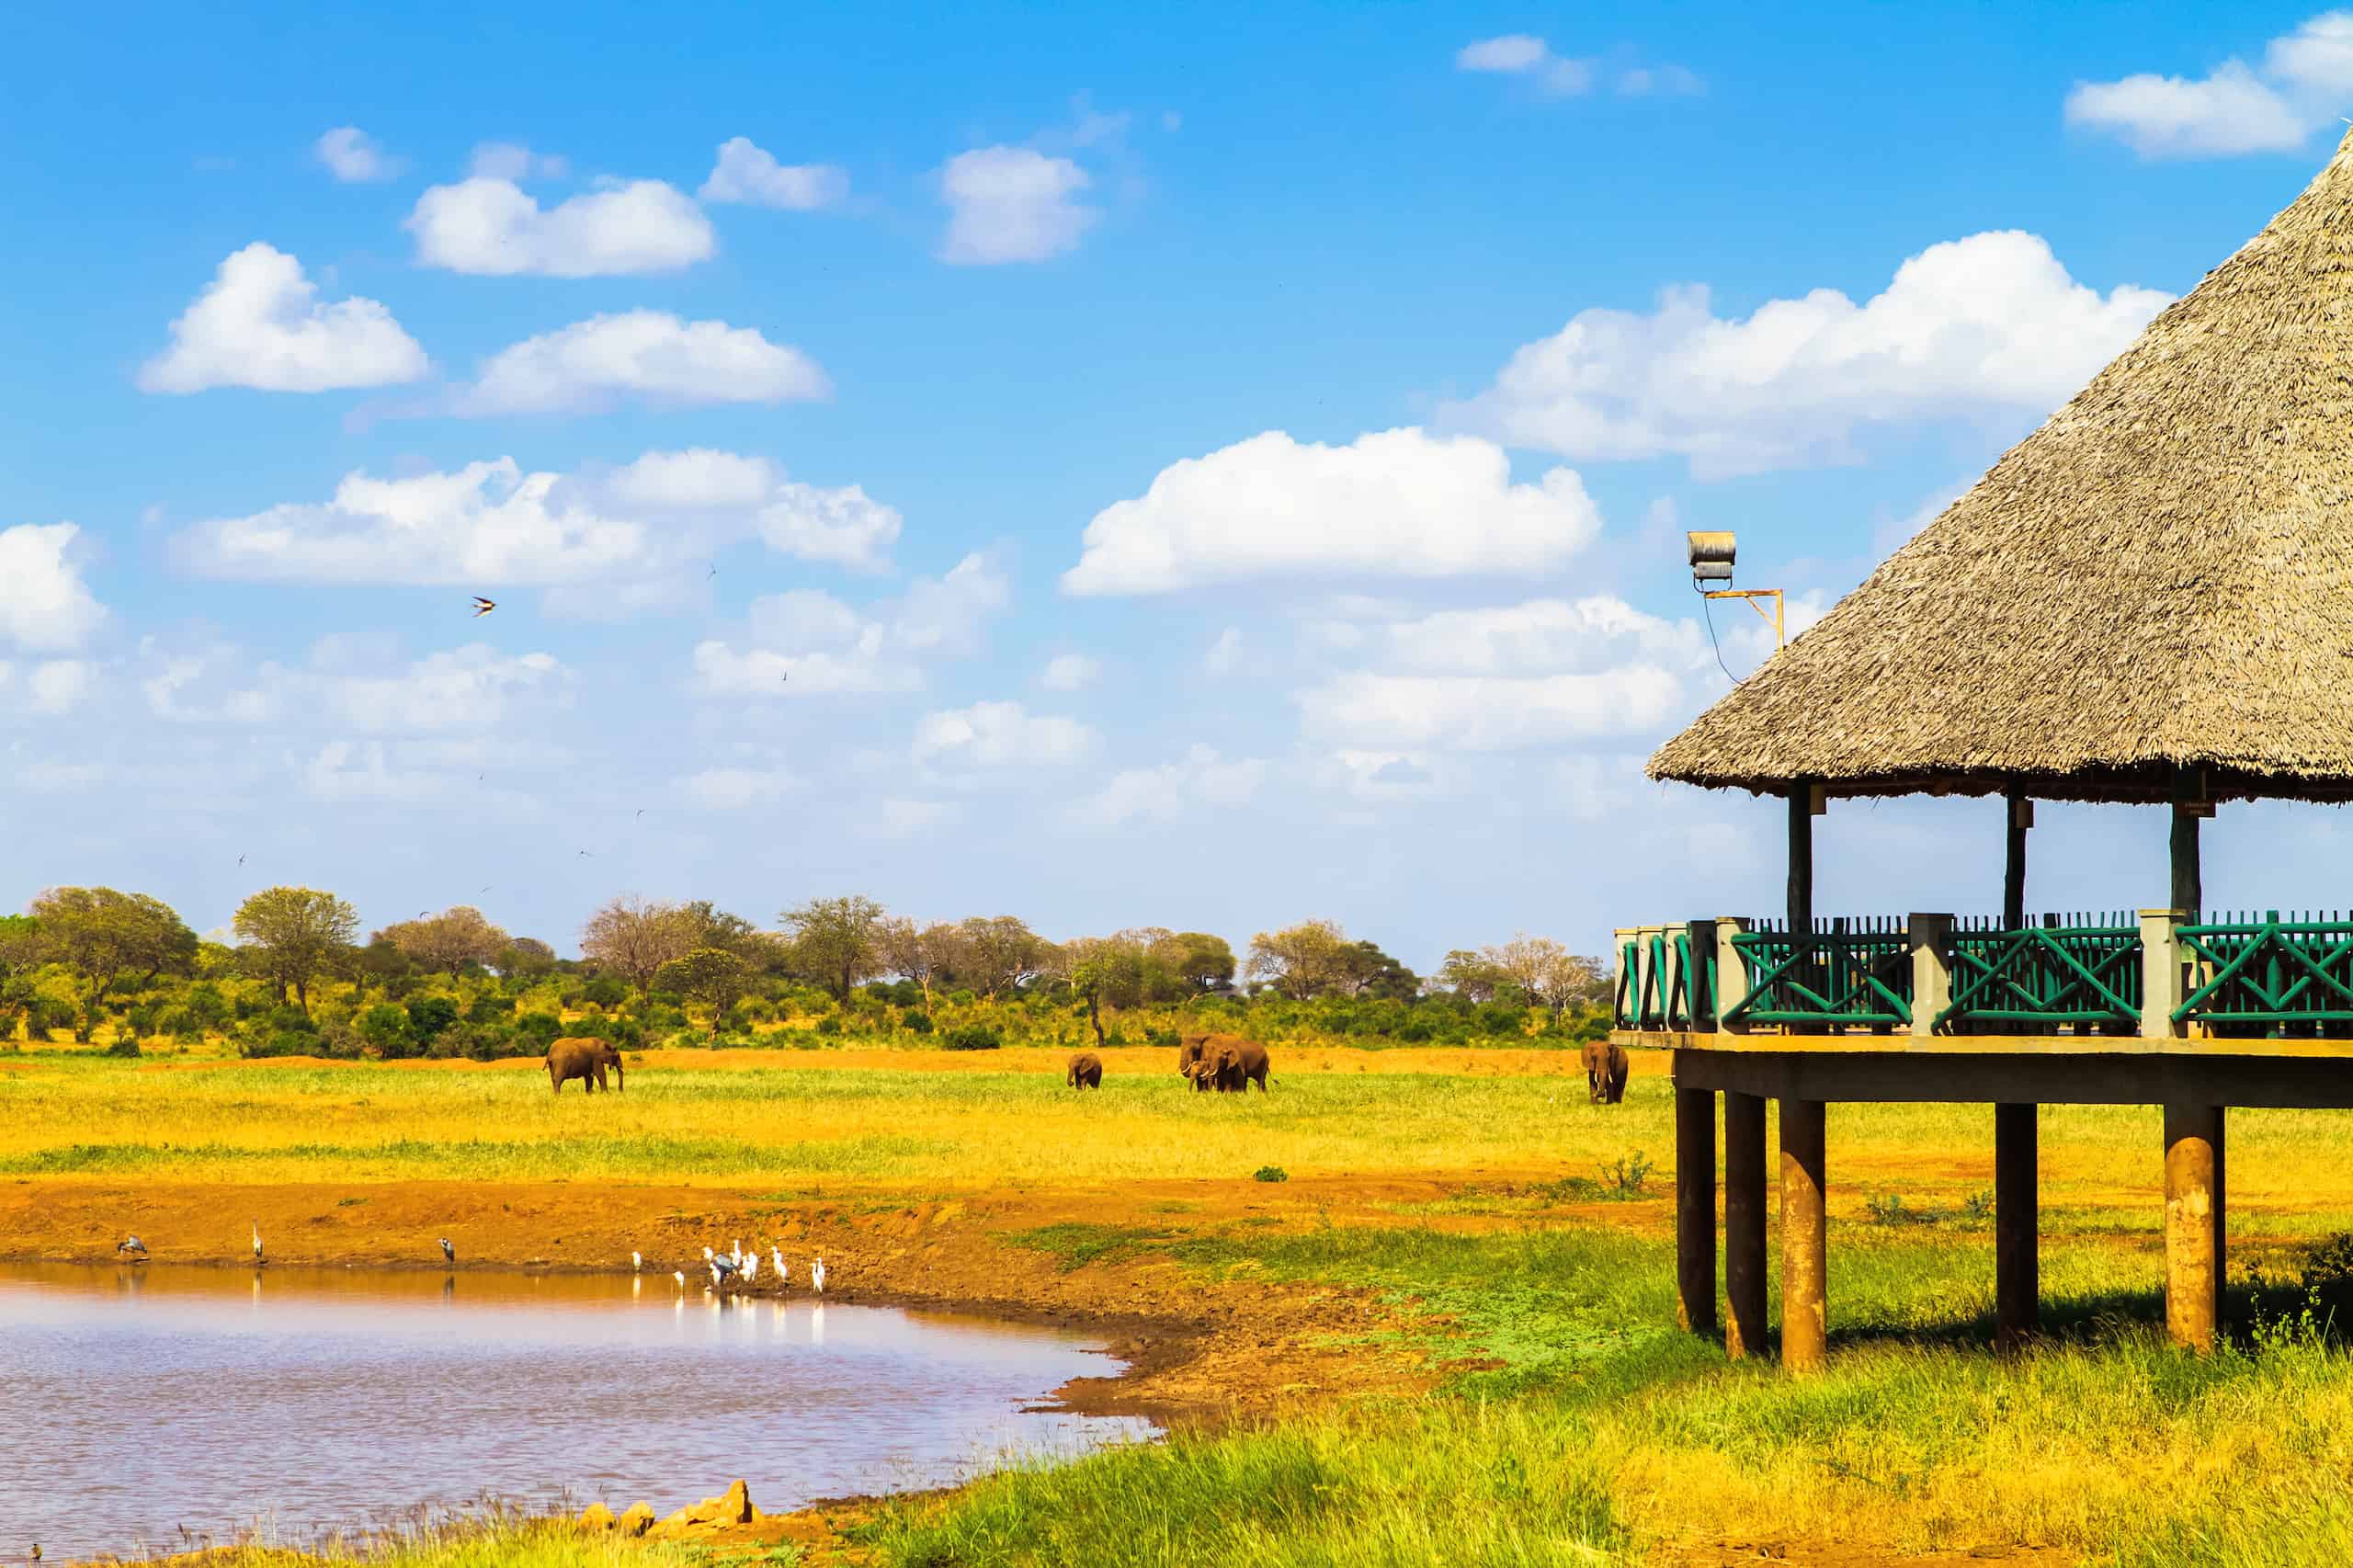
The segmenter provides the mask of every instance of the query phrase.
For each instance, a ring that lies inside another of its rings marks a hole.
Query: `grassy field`
[[[945,1497],[908,1500],[862,1528],[861,1553],[891,1564],[1718,1562],[1725,1542],[1763,1542],[1838,1564],[1969,1547],[2039,1562],[2292,1564],[2353,1556],[2353,1366],[2284,1289],[2258,1319],[2246,1271],[2293,1277],[2306,1245],[2353,1226],[2353,1174],[2337,1114],[2235,1111],[2232,1130],[2234,1344],[2203,1359],[2166,1349],[2159,1335],[2159,1122],[2154,1109],[2048,1108],[2042,1117],[2046,1345],[2012,1362],[1991,1355],[1991,1132],[1986,1108],[1836,1106],[1830,1119],[1832,1370],[1796,1381],[1672,1329],[1670,1097],[1664,1079],[1638,1075],[1620,1108],[1587,1106],[1581,1079],[1539,1072],[1459,1071],[1460,1051],[1354,1072],[1347,1051],[1292,1062],[1269,1096],[1196,1096],[1151,1054],[1118,1060],[1100,1095],[1073,1095],[1044,1062],[764,1054],[757,1063],[655,1052],[620,1096],[550,1097],[543,1074],[511,1067],[153,1063],[47,1051],[0,1066],[0,1179],[31,1192],[116,1186],[656,1181],[745,1191],[948,1195],[1074,1189],[1141,1195],[1049,1223],[1008,1222],[987,1244],[1076,1279],[1173,1271],[1204,1300],[1269,1283],[1356,1288],[1399,1306],[1390,1327],[1343,1350],[1415,1369],[1440,1397],[1324,1402],[1271,1426],[1198,1431],[1062,1467],[1016,1470]],[[604,1560],[593,1550],[486,1536],[447,1550],[483,1568]],[[1281,1199],[1247,1214],[1220,1195]],[[1272,1188],[1248,1179],[1267,1165],[1290,1178]]]

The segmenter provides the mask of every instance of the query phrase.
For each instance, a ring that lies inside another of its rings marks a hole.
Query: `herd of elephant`
[[[1252,1082],[1267,1093],[1271,1061],[1264,1045],[1239,1036],[1212,1033],[1181,1038],[1177,1073],[1192,1082],[1197,1092],[1245,1093]],[[608,1040],[569,1036],[551,1042],[545,1058],[552,1092],[560,1092],[564,1082],[580,1079],[585,1093],[608,1088],[607,1071],[612,1076],[611,1088],[621,1089],[623,1072],[620,1054]],[[1595,1103],[1616,1105],[1622,1100],[1630,1061],[1624,1049],[1608,1041],[1591,1041],[1585,1045],[1580,1055],[1588,1079],[1589,1098]],[[1071,1088],[1100,1088],[1104,1070],[1101,1059],[1092,1051],[1081,1051],[1069,1059],[1064,1082]]]
[[[1244,1093],[1255,1082],[1263,1095],[1268,1089],[1270,1059],[1263,1044],[1237,1036],[1221,1033],[1182,1037],[1179,1048],[1178,1074],[1193,1082],[1196,1092]],[[1072,1088],[1100,1088],[1104,1068],[1100,1058],[1091,1051],[1075,1053],[1066,1066],[1065,1084]]]

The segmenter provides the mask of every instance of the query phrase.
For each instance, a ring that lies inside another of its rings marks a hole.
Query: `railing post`
[[[1950,942],[1953,916],[1949,914],[1914,913],[1907,917],[1907,935],[1912,964],[1913,997],[1910,1033],[1916,1038],[1932,1035],[1937,1019],[1951,1003]]]
[[[1659,927],[1645,926],[1636,928],[1639,984],[1637,994],[1638,1028],[1646,1029],[1654,1028],[1653,1009],[1655,1006],[1663,1010],[1664,993],[1659,984],[1656,948],[1654,939]]]
[[[1690,1011],[1689,1028],[1695,1032],[1714,1028],[1719,1006],[1714,980],[1718,922],[1712,919],[1695,919],[1687,924],[1691,975],[1686,978]]]
[[[2195,917],[2178,909],[2141,910],[2139,914],[2143,961],[2143,1006],[2138,1034],[2145,1039],[2177,1039],[2186,1031],[2173,1020],[2173,1012],[2184,1000],[2184,962],[2177,927]]]
[[[1658,992],[1662,1028],[1671,1030],[1676,1028],[1675,998],[1678,983],[1683,978],[1679,951],[1675,938],[1681,933],[1677,926],[1663,926],[1652,928],[1656,960],[1660,967]]]
[[[1748,1032],[1750,1026],[1744,1021],[1727,1021],[1728,1013],[1748,995],[1747,971],[1744,953],[1734,945],[1734,936],[1746,932],[1749,923],[1745,917],[1729,916],[1715,919],[1716,949],[1715,969],[1717,1028],[1720,1032],[1737,1034]]]

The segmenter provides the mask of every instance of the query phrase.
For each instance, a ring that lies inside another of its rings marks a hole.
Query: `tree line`
[[[1220,936],[1149,926],[1055,941],[1010,915],[918,922],[859,894],[814,899],[781,911],[769,928],[704,901],[659,901],[621,894],[595,910],[579,933],[579,960],[561,959],[547,941],[512,935],[467,904],[385,925],[362,937],[355,907],[328,891],[280,886],[257,891],[241,903],[231,923],[233,944],[204,942],[160,899],[106,888],[50,888],[17,915],[0,917],[0,1040],[37,1005],[35,971],[61,974],[72,998],[67,1024],[81,1041],[165,979],[257,981],[281,1007],[308,1021],[319,985],[344,982],[359,1006],[376,990],[389,1005],[430,978],[450,986],[485,976],[515,987],[548,978],[593,983],[608,1000],[699,1006],[715,1035],[749,996],[779,997],[784,987],[806,987],[845,1008],[864,990],[903,999],[904,1016],[927,1020],[941,994],[984,1005],[1059,996],[1084,1017],[1097,1043],[1111,1042],[1105,1014],[1204,1001],[1511,1006],[1560,1016],[1596,1012],[1608,1001],[1608,965],[1540,936],[1449,952],[1435,974],[1421,977],[1370,941],[1350,937],[1336,923],[1314,919],[1256,934],[1240,956]],[[378,1015],[378,1035],[412,1027]]]

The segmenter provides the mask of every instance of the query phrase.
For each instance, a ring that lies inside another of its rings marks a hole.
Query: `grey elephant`
[[[1580,1057],[1588,1077],[1589,1099],[1591,1103],[1614,1105],[1621,1103],[1630,1070],[1630,1059],[1622,1047],[1608,1040],[1592,1040],[1581,1047]]]
[[[585,1094],[608,1087],[606,1077],[609,1068],[615,1090],[622,1087],[623,1069],[620,1054],[608,1040],[592,1037],[565,1037],[551,1041],[545,1058],[552,1092],[559,1093],[565,1081],[577,1078],[582,1082]]]
[[[1188,1073],[1198,1092],[1245,1092],[1251,1082],[1256,1083],[1262,1094],[1267,1092],[1270,1062],[1267,1048],[1256,1041],[1231,1035],[1212,1035],[1202,1040],[1202,1052],[1192,1063]]]
[[[1097,1055],[1090,1051],[1080,1051],[1070,1058],[1066,1069],[1066,1085],[1074,1088],[1100,1088],[1103,1073],[1103,1063]]]

